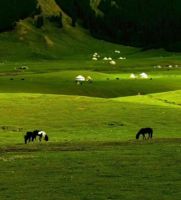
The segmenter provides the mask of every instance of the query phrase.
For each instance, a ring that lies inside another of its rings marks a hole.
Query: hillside
[[[117,49],[121,50],[122,56],[127,56],[135,58],[142,57],[142,58],[153,57],[158,57],[162,56],[161,61],[162,62],[166,63],[165,58],[167,61],[167,56],[172,59],[179,54],[169,53],[162,49],[157,50],[145,51],[143,53],[142,49],[110,43],[103,40],[93,38],[90,32],[82,27],[81,25],[77,24],[76,27],[72,27],[72,22],[71,17],[64,12],[56,3],[55,0],[39,0],[39,5],[41,9],[41,14],[37,14],[33,17],[29,17],[18,21],[14,30],[0,33],[0,61],[3,62],[14,61],[47,60],[56,60],[65,59],[71,57],[71,59],[84,59],[91,60],[92,52],[98,52],[104,56],[112,55],[114,50]],[[43,18],[43,22],[42,27],[36,27],[37,17]],[[96,11],[98,4],[93,4],[97,1],[92,1],[92,6]],[[140,65],[139,61],[135,60],[135,65]],[[55,17],[55,22],[50,20],[52,16]],[[59,23],[62,24],[63,27],[59,27]],[[128,65],[127,61],[125,64]]]
[[[84,54],[88,57],[94,51],[104,50],[108,51],[109,47],[118,48],[118,45],[113,45],[99,41],[103,39],[108,41],[120,43],[133,46],[135,41],[139,42],[139,40],[135,39],[137,33],[134,29],[134,35],[131,31],[127,36],[131,37],[134,41],[125,40],[123,35],[114,35],[119,33],[118,26],[121,27],[116,23],[119,21],[124,24],[120,16],[118,11],[114,11],[116,5],[117,10],[121,1],[115,1],[110,4],[110,1],[93,0],[89,1],[57,0],[34,0],[28,1],[28,5],[24,3],[25,1],[20,0],[16,1],[16,5],[12,4],[8,1],[3,1],[0,2],[1,8],[6,7],[0,15],[1,30],[0,37],[0,61],[13,60],[25,60],[60,59],[68,54],[76,55],[80,52]],[[172,33],[168,33],[172,38],[178,40],[176,43],[179,48],[180,39],[177,35],[181,36],[178,31],[172,37]],[[7,12],[13,13],[9,22]],[[145,45],[135,45],[146,48],[150,45],[145,43]],[[128,4],[126,4],[121,8],[129,10]],[[169,46],[170,40],[164,36]],[[166,47],[163,45],[158,43],[157,47]],[[152,44],[154,44],[153,40],[154,38],[149,37]],[[179,26],[175,29],[172,24],[173,30],[179,29]],[[174,16],[179,18],[179,13]],[[126,25],[122,28],[126,31]],[[93,36],[100,40],[93,39],[92,36]],[[171,42],[174,46],[175,42],[171,40]],[[131,16],[130,20],[135,17],[136,16]],[[148,36],[153,33],[146,34],[142,33]],[[14,46],[16,49],[16,53],[14,53]],[[156,30],[158,29],[153,27],[152,30]],[[135,48],[135,52],[140,50]],[[176,51],[179,49],[175,46]],[[150,24],[146,20],[145,23]],[[160,37],[156,36],[161,41]],[[128,16],[129,17],[129,12],[127,12]]]
[[[168,0],[159,0],[161,1],[153,0],[126,0],[80,0],[55,0],[72,18],[74,26],[76,22],[81,21],[83,26],[90,30],[91,34],[95,37],[118,43],[123,44],[134,46],[142,47],[145,49],[154,48],[158,48],[162,47],[171,50],[175,50],[179,51],[181,48],[181,25],[180,21],[181,17],[181,4],[180,0],[176,0],[172,1]]]
[[[90,57],[93,51],[98,51],[104,49],[105,52],[113,48],[117,48],[118,46],[95,39],[90,35],[88,31],[79,26],[75,28],[71,26],[71,18],[62,11],[57,5],[54,0],[39,0],[39,4],[41,7],[41,15],[43,19],[43,24],[41,28],[37,28],[35,22],[38,17],[29,17],[25,19],[18,21],[17,25],[13,31],[4,32],[0,33],[0,58],[1,62],[7,61],[36,60],[56,59],[60,59],[68,57]],[[61,12],[62,16],[63,28],[58,27],[54,22],[51,22],[50,17],[54,16],[58,16]],[[127,47],[123,48],[126,52],[130,52]],[[135,48],[130,48],[131,52]]]

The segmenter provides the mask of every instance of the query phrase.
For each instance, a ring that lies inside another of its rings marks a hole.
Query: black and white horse
[[[136,139],[139,139],[140,135],[144,136],[143,137],[143,139],[147,139],[151,139],[153,136],[153,129],[151,128],[141,128],[136,135]],[[148,137],[146,138],[146,135],[148,135]]]
[[[46,141],[50,140],[49,139],[47,134],[45,134],[47,133],[43,131],[39,131],[37,134],[38,137],[39,135],[39,140],[41,143],[42,138]]]
[[[32,141],[36,140],[36,137],[40,137],[39,138],[40,143],[43,137],[45,141],[48,141],[49,139],[47,134],[43,131],[37,130],[35,130],[31,132],[29,130],[24,137],[25,144],[27,144],[27,142],[32,142],[30,141],[34,142]]]

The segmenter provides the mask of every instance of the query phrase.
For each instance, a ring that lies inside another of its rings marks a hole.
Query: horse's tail
[[[26,145],[27,143],[28,136],[26,135],[24,135],[24,141]]]
[[[153,136],[153,130],[154,129],[150,128],[150,138],[154,137]]]

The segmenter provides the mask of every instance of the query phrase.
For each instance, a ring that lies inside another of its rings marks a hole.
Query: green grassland
[[[1,156],[1,173],[0,175],[1,191],[0,195],[1,199],[45,199],[124,199],[137,199],[142,198],[147,200],[156,199],[180,199],[180,140],[163,140],[151,143],[120,143],[98,144],[80,145],[57,145],[38,147],[38,149],[22,149],[18,147],[4,150]]]
[[[60,30],[48,22],[40,29],[35,28],[30,18],[18,23],[16,31],[0,34],[0,173],[0,200],[24,199],[43,200],[75,200],[95,200],[116,199],[131,200],[136,199],[153,200],[176,200],[181,198],[180,188],[181,184],[181,137],[180,133],[181,115],[181,53],[167,52],[163,49],[143,51],[141,49],[114,44],[92,38],[89,33],[80,27],[73,28],[68,24],[70,19],[65,14],[64,19],[65,27]],[[23,137],[27,130],[41,129],[46,131],[50,139],[48,143],[39,141],[25,145]],[[152,127],[154,131],[152,140],[135,140],[135,134],[142,127]],[[81,85],[75,84],[75,77],[80,74],[94,78],[92,84],[86,82]],[[130,79],[130,73],[138,74],[145,72],[149,75],[149,79]],[[104,56],[111,57],[116,61],[116,65],[110,65],[107,61],[103,61]],[[102,56],[96,61],[91,60],[95,51]],[[16,70],[21,66],[29,66],[28,70]],[[45,5],[44,12],[49,13],[49,7]],[[120,56],[126,57],[126,60],[118,60]],[[50,7],[56,8],[53,0]],[[114,50],[120,50],[121,54],[116,54]],[[154,68],[160,64],[163,68]]]

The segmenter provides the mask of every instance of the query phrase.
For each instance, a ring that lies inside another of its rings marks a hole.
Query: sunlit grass
[[[27,19],[20,22],[15,31],[0,34],[0,141],[0,200],[28,199],[39,200],[59,199],[66,200],[92,200],[118,199],[128,200],[138,199],[151,200],[180,200],[181,195],[180,191],[181,183],[180,165],[181,161],[180,152],[181,96],[181,76],[180,72],[181,62],[180,53],[167,52],[163,49],[144,51],[138,48],[128,47],[99,40],[92,38],[88,32],[80,27],[72,28],[67,20],[63,29],[56,28],[47,21],[42,30],[34,27],[32,19]],[[49,143],[36,141],[25,146],[24,141],[24,135],[28,130],[41,129],[47,132],[50,139]],[[135,135],[141,127],[153,127],[153,140],[135,140]],[[44,4],[45,0],[39,1],[46,7],[42,8],[45,16],[59,11],[52,0],[50,5]],[[93,77],[93,84],[85,83],[78,86],[75,82],[75,76],[80,75]],[[130,79],[130,73],[138,75],[143,72],[149,74],[149,79],[143,80],[139,78],[134,80]],[[116,60],[116,65],[111,65],[102,59],[106,56]],[[94,51],[101,55],[98,61],[92,61]],[[21,66],[29,66],[28,70],[23,71],[14,70]],[[24,38],[20,38],[24,28],[27,33]],[[118,60],[120,56],[126,57],[126,60]],[[120,50],[121,54],[115,54],[115,49]],[[162,65],[160,69],[153,66]],[[174,66],[169,70],[168,65]]]

